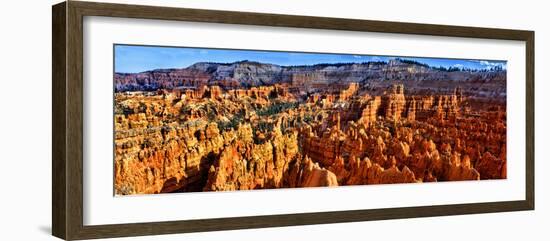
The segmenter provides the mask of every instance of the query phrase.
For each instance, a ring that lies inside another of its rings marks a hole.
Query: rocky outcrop
[[[476,167],[479,171],[481,179],[497,179],[506,178],[506,162],[503,160],[494,156],[494,155],[489,152],[485,152],[479,161],[477,162]]]
[[[224,139],[218,132],[215,124],[200,123],[196,126],[166,126],[158,129],[144,128],[143,119],[136,119],[132,118],[128,121],[130,126],[135,127],[126,131],[116,131],[115,136],[115,190],[121,194],[146,193],[156,193],[164,191],[177,189],[201,178],[201,172],[205,165],[210,161],[208,157],[210,153],[218,154],[224,143]],[[209,134],[205,135],[201,129],[207,129]],[[169,185],[165,186],[166,180],[170,180]]]
[[[405,100],[404,89],[403,85],[393,85],[389,92],[383,96],[381,110],[384,117],[392,120],[396,120],[400,119],[404,110],[406,102]]]
[[[319,164],[314,162],[306,156],[305,157],[294,162],[294,163],[290,168],[288,173],[286,182],[287,182],[289,187],[319,187],[338,186],[338,182],[335,174],[330,171],[320,167]]]
[[[114,79],[115,83],[115,91],[155,90],[164,89],[171,89],[181,87],[196,87],[205,85],[212,77],[212,75],[204,71],[188,68],[183,69],[162,69],[143,72],[135,74],[127,73],[115,73]]]
[[[362,110],[361,115],[361,119],[360,117],[359,122],[364,124],[368,126],[372,123],[376,122],[377,118],[377,113],[381,103],[381,99],[380,97],[376,97],[367,101],[365,108]]]

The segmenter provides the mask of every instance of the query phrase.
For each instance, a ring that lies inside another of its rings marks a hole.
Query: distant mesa
[[[272,64],[255,62],[246,60],[230,63],[220,63],[202,62],[196,63],[186,68],[176,69],[160,69],[147,71],[139,73],[115,73],[114,82],[116,91],[152,91],[160,89],[195,88],[205,85],[217,85],[225,89],[286,83],[296,85],[308,85],[354,82],[366,85],[378,82],[399,81],[404,81],[404,86],[408,88],[420,85],[429,85],[428,81],[438,81],[442,86],[447,82],[472,82],[476,83],[490,81],[492,82],[490,87],[500,87],[505,86],[506,78],[506,70],[501,69],[487,70],[472,70],[453,68],[432,67],[415,61],[400,59],[393,59],[386,62],[342,63],[290,66],[283,66]]]

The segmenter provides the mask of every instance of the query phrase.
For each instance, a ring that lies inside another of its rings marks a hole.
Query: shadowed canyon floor
[[[121,88],[115,95],[115,194],[120,195],[177,192],[212,191],[378,184],[495,179],[506,179],[506,97],[498,94],[505,86],[489,94],[480,88],[478,83],[447,84],[431,88],[425,82],[387,81],[365,82],[357,81],[309,83],[309,76],[299,73],[287,82],[239,86],[218,81],[212,84],[183,83],[178,87],[149,90]],[[196,75],[199,82],[210,77],[194,72],[185,74]]]

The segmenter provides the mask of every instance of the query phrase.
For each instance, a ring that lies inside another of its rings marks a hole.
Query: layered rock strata
[[[119,195],[174,192],[245,190],[277,188],[334,186],[496,179],[506,178],[506,124],[505,101],[498,99],[465,95],[461,88],[429,94],[409,93],[404,85],[395,85],[382,90],[373,90],[355,82],[347,85],[337,85],[316,94],[308,94],[290,84],[277,84],[244,88],[219,85],[198,85],[192,88],[165,89],[161,90],[121,92],[115,94],[115,192]],[[317,75],[296,77],[294,81],[305,81]],[[258,76],[271,74],[263,71]]]

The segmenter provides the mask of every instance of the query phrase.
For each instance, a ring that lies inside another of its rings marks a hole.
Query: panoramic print
[[[489,60],[294,52],[126,45],[114,45],[114,194],[119,195],[270,189],[458,181],[479,181],[506,178],[506,60]]]

